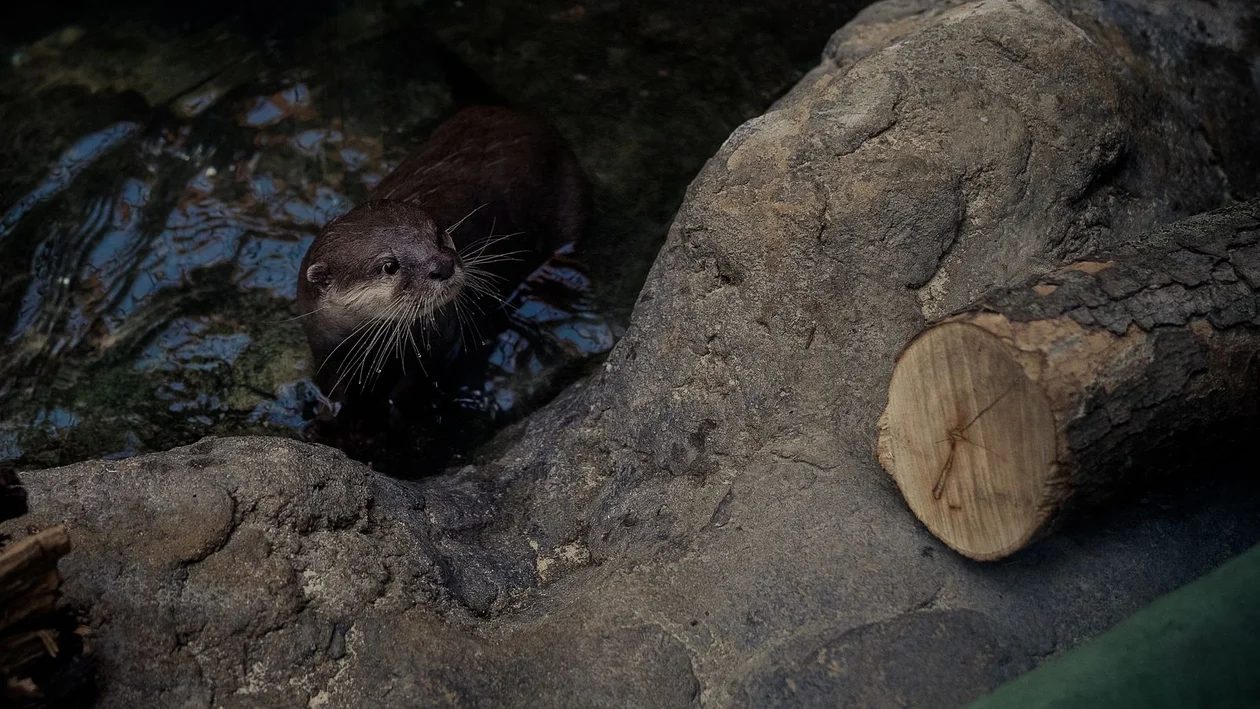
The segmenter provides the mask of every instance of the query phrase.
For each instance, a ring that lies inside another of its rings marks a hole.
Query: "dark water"
[[[121,3],[110,13],[88,2],[45,11],[28,26],[11,20],[0,38],[5,64],[0,73],[0,460],[26,469],[167,448],[211,434],[265,433],[304,436],[315,395],[300,327],[292,319],[298,262],[319,227],[352,206],[440,121],[460,105],[488,96],[532,106],[548,114],[571,142],[594,182],[597,213],[584,243],[540,268],[510,299],[511,326],[496,334],[492,356],[450,393],[455,454],[542,402],[614,345],[686,183],[732,128],[761,110],[810,65],[843,11],[829,3],[800,3],[791,25],[772,19],[791,7],[768,10],[715,3],[679,8],[670,3],[344,3],[275,4],[276,13],[259,13],[255,2],[191,7],[182,12],[165,3]]]

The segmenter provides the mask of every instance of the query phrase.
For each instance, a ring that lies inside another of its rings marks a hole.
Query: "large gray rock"
[[[104,705],[251,706],[463,705],[632,706],[831,704],[948,706],[967,701],[1040,660],[1076,644],[1260,539],[1257,489],[1231,478],[1130,503],[1065,531],[1002,565],[977,565],[950,554],[918,525],[874,460],[874,431],[895,355],[926,319],[1028,273],[1140,235],[1151,226],[1253,195],[1233,146],[1254,144],[1257,129],[1244,101],[1208,132],[1195,123],[1210,91],[1190,95],[1196,56],[1228,56],[1246,64],[1257,10],[1244,2],[1218,4],[1204,33],[1172,31],[1190,19],[1119,13],[1092,3],[986,0],[972,3],[889,2],[874,6],[834,38],[821,65],[767,113],[737,130],[695,180],[641,294],[630,329],[599,372],[499,438],[475,464],[420,483],[393,482],[326,450],[274,439],[221,439],[129,461],[89,463],[27,475],[37,525],[69,520],[76,549],[63,561],[68,601],[86,608],[97,636]],[[1246,230],[1258,226],[1228,211],[1175,228]],[[1235,92],[1254,91],[1257,72],[1232,77]]]

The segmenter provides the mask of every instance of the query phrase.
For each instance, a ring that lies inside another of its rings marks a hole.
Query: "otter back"
[[[497,235],[524,231],[526,239],[514,241],[516,250],[528,243],[543,258],[561,245],[578,240],[588,214],[587,188],[578,163],[561,138],[537,113],[501,107],[477,106],[463,109],[442,125],[373,190],[368,200],[383,199],[411,202],[424,208],[443,231],[465,219],[451,234],[458,248],[487,236],[492,225]]]

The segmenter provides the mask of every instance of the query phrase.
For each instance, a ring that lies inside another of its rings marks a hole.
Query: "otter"
[[[478,323],[500,306],[515,287],[559,247],[578,242],[589,214],[588,184],[575,156],[548,123],[532,111],[494,106],[473,106],[457,111],[371,191],[364,202],[324,226],[308,249],[300,266],[297,305],[316,371],[315,382],[324,396],[338,407],[349,399],[383,398],[393,407],[406,389],[437,376],[465,350],[479,346]]]

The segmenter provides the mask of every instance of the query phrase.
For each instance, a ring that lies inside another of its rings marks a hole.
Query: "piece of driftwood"
[[[1193,446],[1197,435],[1256,414],[1260,400],[1260,205],[1252,203],[1223,217],[1189,221],[1157,232],[1117,253],[1069,265],[1014,288],[1000,291],[926,329],[904,348],[893,371],[887,407],[880,421],[878,450],[881,464],[894,477],[909,506],[932,533],[958,552],[977,560],[1002,559],[1045,534],[1065,512],[1101,501],[1150,470],[1151,453],[1174,441]]]
[[[11,629],[40,616],[49,614],[56,608],[56,596],[60,583],[60,576],[57,570],[57,561],[70,550],[69,533],[64,525],[59,525],[9,544],[0,551],[0,637]]]
[[[58,560],[70,551],[69,533],[65,525],[58,525],[0,546],[0,706],[37,705],[44,695],[37,682],[30,677],[31,671],[41,660],[57,657],[60,650],[61,620],[56,617],[58,595],[61,579],[57,566]],[[15,475],[0,470],[0,519],[12,519],[26,512],[26,496]]]

